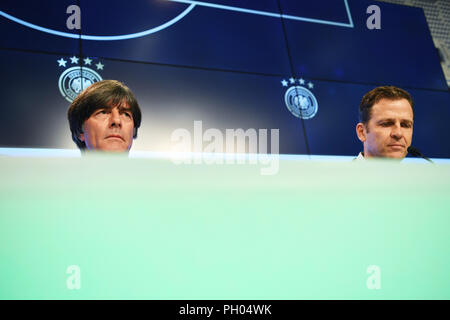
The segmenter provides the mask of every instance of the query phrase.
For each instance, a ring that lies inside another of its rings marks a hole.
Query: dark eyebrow
[[[378,120],[377,124],[378,123],[385,122],[395,122],[395,119],[387,118],[386,119],[382,119]],[[400,122],[403,122],[412,123],[414,122],[408,119],[401,119]]]
[[[94,111],[96,112],[101,110],[105,110],[110,111],[114,108],[116,107],[106,106],[102,106],[98,108]],[[128,111],[130,112],[132,111],[130,107],[124,107],[121,106],[117,107],[120,112]]]
[[[95,109],[94,113],[95,112],[102,110],[111,110],[112,108],[108,106],[100,106],[102,107],[97,107],[99,108]]]
[[[127,108],[119,108],[118,111],[119,109],[119,113],[127,113],[131,116],[132,116],[132,112],[131,109]]]
[[[386,118],[388,119],[382,119],[378,120],[377,124],[378,123],[387,122],[395,122],[395,120],[390,118]]]
[[[119,111],[130,111],[131,113],[131,108],[127,106],[126,107],[120,106],[118,108]]]

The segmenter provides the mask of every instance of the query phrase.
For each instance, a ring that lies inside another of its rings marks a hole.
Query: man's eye
[[[412,125],[408,123],[405,123],[401,125],[403,126],[401,127],[410,128],[412,127]]]
[[[131,118],[131,114],[129,113],[125,113],[126,116],[130,118]]]
[[[389,122],[384,122],[380,124],[382,125],[381,126],[387,127],[391,125],[391,123]]]

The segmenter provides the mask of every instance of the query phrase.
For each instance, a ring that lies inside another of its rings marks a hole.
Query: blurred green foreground
[[[349,163],[315,162],[282,160],[277,175],[260,175],[261,165],[175,164],[169,160],[131,159],[120,157],[88,157],[62,159],[0,158],[0,299],[450,299],[450,165],[410,164],[390,162]],[[71,275],[68,266],[79,266],[79,289],[70,288]],[[372,275],[370,266],[378,267],[379,290],[366,284]]]

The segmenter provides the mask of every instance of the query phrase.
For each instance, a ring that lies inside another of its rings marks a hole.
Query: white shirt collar
[[[357,161],[365,160],[364,156],[362,152],[361,151],[355,159]]]

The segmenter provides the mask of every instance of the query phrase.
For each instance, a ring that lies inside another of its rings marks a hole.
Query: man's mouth
[[[404,145],[400,144],[390,144],[387,146],[395,149],[404,149],[405,147]]]
[[[123,141],[125,140],[121,137],[123,136],[117,135],[113,134],[115,135],[109,135],[105,138],[108,139],[119,139]]]

